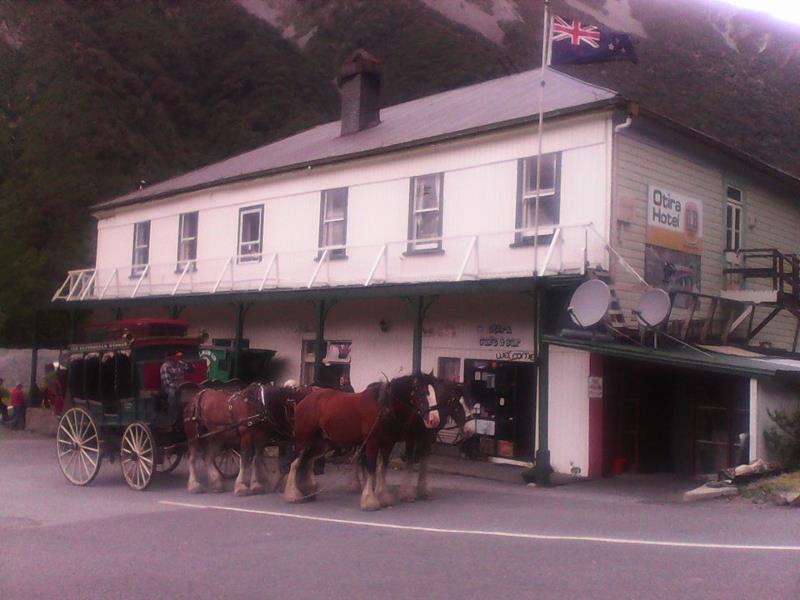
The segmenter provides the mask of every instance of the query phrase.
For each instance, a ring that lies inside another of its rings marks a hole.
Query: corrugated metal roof
[[[602,355],[694,370],[722,373],[744,376],[775,376],[779,374],[794,377],[800,377],[800,371],[784,361],[769,359],[748,358],[725,354],[693,351],[691,348],[663,347],[656,349],[611,341],[587,340],[557,335],[544,335],[542,339],[547,344],[572,348]]]
[[[381,124],[373,128],[344,137],[340,136],[340,121],[331,122],[231,158],[96,205],[97,210],[154,199],[281,170],[382,151],[532,119],[538,115],[538,98],[541,76],[537,69],[426,97],[381,109]],[[618,97],[617,92],[593,85],[547,68],[544,104],[545,115],[577,110],[611,102]]]

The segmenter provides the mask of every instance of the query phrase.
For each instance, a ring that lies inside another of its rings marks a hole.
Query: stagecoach
[[[183,360],[194,368],[186,376],[187,381],[202,382],[207,378],[207,362],[199,356],[201,339],[187,336],[188,321],[153,319],[130,319],[86,328],[87,341],[68,347],[68,409],[60,419],[57,434],[57,455],[60,468],[69,483],[81,486],[88,485],[96,476],[104,459],[110,462],[119,461],[124,479],[131,488],[142,491],[149,485],[156,471],[168,472],[177,467],[185,448],[184,428],[169,418],[166,395],[161,388],[160,369],[168,353],[179,351],[183,353]]]

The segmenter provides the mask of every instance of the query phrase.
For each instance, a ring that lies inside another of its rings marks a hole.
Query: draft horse
[[[451,420],[459,431],[459,443],[475,434],[475,420],[472,410],[474,403],[465,384],[423,374],[422,379],[434,387],[438,401],[431,409],[439,412],[439,425],[435,428],[422,427],[419,423],[409,429],[404,439],[405,445],[406,474],[404,483],[400,489],[399,495],[401,500],[408,501],[427,498],[430,494],[427,484],[428,463],[432,448],[438,434],[443,428],[448,427]],[[415,463],[419,464],[417,484],[413,486],[413,471]],[[387,455],[382,459],[387,462],[391,458]]]
[[[399,491],[400,500],[409,502],[430,497],[427,484],[428,462],[436,437],[442,429],[453,427],[449,424],[454,422],[454,427],[459,429],[458,442],[462,442],[475,434],[475,423],[471,408],[474,404],[469,393],[469,388],[464,384],[443,379],[424,373],[419,376],[425,384],[432,386],[437,400],[426,408],[425,412],[434,416],[433,422],[439,423],[434,427],[426,427],[423,420],[412,421],[401,433],[398,440],[405,443],[404,459],[406,464],[405,480]],[[360,489],[359,469],[354,469],[349,487],[354,490]],[[381,454],[382,472],[386,473],[391,454],[391,449]],[[413,485],[414,464],[419,464],[417,484]]]
[[[385,452],[389,451],[411,426],[438,427],[438,415],[428,409],[437,403],[435,389],[419,376],[409,375],[386,382],[372,384],[360,393],[348,393],[330,389],[315,389],[296,406],[294,417],[294,440],[297,457],[291,464],[284,495],[288,502],[299,502],[315,497],[318,489],[311,466],[314,460],[332,449],[347,449],[356,447],[366,476],[361,495],[361,510],[377,510],[394,502],[385,486],[384,462],[377,459]]]
[[[206,388],[189,395],[189,390],[182,390],[181,399],[190,396],[184,407],[184,429],[188,444],[189,477],[187,486],[188,492],[199,493],[205,490],[197,475],[197,462],[200,458],[205,466],[209,485],[214,492],[224,492],[223,478],[215,464],[215,459],[222,450],[232,448],[240,451],[240,470],[234,486],[234,493],[238,496],[263,493],[268,482],[263,450],[267,446],[291,441],[293,406],[299,392],[291,388],[269,386],[254,382],[240,391]]]

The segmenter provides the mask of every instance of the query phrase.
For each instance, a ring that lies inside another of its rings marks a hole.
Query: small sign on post
[[[599,376],[588,376],[588,397],[592,399],[603,398],[603,378]]]

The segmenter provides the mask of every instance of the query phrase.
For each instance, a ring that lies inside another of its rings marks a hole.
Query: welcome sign
[[[658,246],[698,255],[702,254],[703,248],[703,208],[701,202],[654,185],[648,185],[647,219],[647,243]]]

